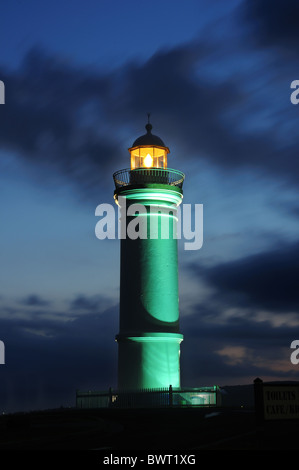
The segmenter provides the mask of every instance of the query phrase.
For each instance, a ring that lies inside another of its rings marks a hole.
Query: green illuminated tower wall
[[[127,236],[121,240],[120,293],[120,309],[119,332],[116,338],[118,343],[118,389],[136,389],[170,387],[180,387],[180,344],[183,338],[179,331],[178,265],[177,244],[176,232],[177,228],[177,207],[182,201],[182,188],[169,184],[142,183],[137,185],[133,183],[115,190],[115,198],[122,211],[121,221],[123,230],[128,229],[131,223],[136,224],[136,230],[146,227],[146,232],[142,232],[142,238],[133,239]],[[146,208],[146,212],[126,217],[125,214],[131,204],[141,204]]]

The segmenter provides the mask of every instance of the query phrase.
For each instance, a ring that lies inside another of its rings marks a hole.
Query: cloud
[[[233,316],[223,319],[223,310],[221,303],[217,304],[210,303],[210,309],[214,311],[214,316],[205,315],[204,305],[198,305],[194,314],[181,318],[181,331],[185,337],[181,347],[181,366],[182,380],[185,386],[223,385],[231,383],[251,383],[258,376],[271,380],[279,378],[288,380],[297,377],[297,368],[291,364],[290,359],[291,350],[290,345],[294,335],[294,325],[283,324],[278,328],[267,319],[262,322],[257,321],[256,316],[247,311],[245,315]]]
[[[100,296],[86,297],[88,296],[82,295],[78,295],[75,299],[71,301],[70,306],[70,310],[80,310],[94,312],[98,312],[101,308],[102,310],[103,301],[104,299]]]
[[[117,309],[111,307],[100,315],[94,314],[86,314],[71,320],[62,322],[57,318],[48,319],[41,316],[34,318],[0,319],[1,340],[5,343],[5,364],[0,366],[1,379],[5,385],[0,389],[0,409],[5,412],[66,406],[74,406],[76,389],[96,389],[105,390],[116,384],[117,348],[114,339],[117,329]]]
[[[60,173],[82,188],[82,193],[92,192],[99,183],[102,173],[108,169],[117,155],[117,141],[109,136],[104,118],[99,121],[103,97],[111,89],[109,78],[104,75],[90,74],[62,62],[56,57],[47,55],[43,50],[36,48],[27,54],[20,68],[15,72],[0,70],[6,84],[7,96],[7,105],[1,114],[0,139],[2,148],[15,153],[21,158],[30,163],[46,178],[53,173]],[[104,179],[102,185],[106,184]]]
[[[109,73],[75,66],[47,53],[42,49],[35,49],[28,53],[20,67],[14,71],[0,69],[7,91],[7,102],[0,118],[0,143],[2,148],[16,153],[34,168],[42,181],[57,173],[70,181],[82,195],[94,197],[112,185],[112,172],[129,166],[128,148],[139,134],[143,134],[147,111],[152,112],[153,130],[177,153],[177,165],[183,165],[188,172],[188,163],[193,165],[205,160],[231,175],[236,170],[252,168],[298,184],[299,166],[297,156],[298,140],[297,119],[289,99],[289,83],[297,77],[294,63],[288,68],[282,61],[271,65],[271,55],[261,62],[257,50],[244,34],[244,43],[235,44],[228,34],[220,41],[202,36],[176,48],[160,50],[145,62],[130,62]]]
[[[43,299],[39,296],[35,294],[30,294],[32,295],[29,295],[24,299],[20,302],[24,305],[32,307],[40,307],[47,306],[51,303],[48,301]]]
[[[193,262],[189,266],[194,285],[207,286],[208,294],[204,296],[194,293],[193,313],[181,317],[181,331],[185,338],[182,344],[182,363],[181,368],[184,379],[190,386],[196,382],[203,386],[205,380],[209,385],[214,379],[223,384],[237,380],[241,383],[248,383],[258,376],[268,380],[297,378],[297,368],[290,363],[290,344],[295,337],[299,324],[298,276],[299,272],[299,242],[277,245],[273,249],[232,261],[208,266]],[[184,311],[184,304],[180,307]]]
[[[218,354],[223,357],[227,358],[227,363],[230,365],[235,365],[243,362],[246,357],[248,356],[248,352],[245,347],[241,346],[226,346],[221,349],[215,352]]]
[[[28,305],[23,305],[24,315],[20,315],[20,306],[17,316],[11,315],[0,320],[1,340],[5,343],[6,363],[0,370],[4,385],[0,392],[0,408],[5,411],[12,411],[74,405],[75,389],[90,390],[103,390],[117,386],[117,346],[114,339],[118,331],[118,307],[112,307],[105,310],[101,309],[97,297],[80,294],[74,298],[72,313],[69,317],[69,301],[66,310],[54,311],[55,305],[50,309],[45,309],[37,315],[28,315]],[[255,308],[243,308],[227,309],[219,291],[216,303],[207,298],[205,302],[194,304],[194,314],[181,317],[181,331],[184,336],[181,359],[182,386],[226,385],[235,381],[239,383],[250,383],[256,376],[289,378],[297,374],[296,366],[290,365],[290,344],[294,337],[294,324],[285,322],[275,326],[270,317],[259,318]]]
[[[283,2],[267,0],[246,0],[242,7],[244,13],[244,17],[254,26],[255,35],[260,42],[268,46],[279,46],[287,49],[292,48],[296,50],[295,43],[299,38],[299,3],[295,0],[287,0]]]
[[[216,289],[218,296],[224,300],[228,305],[242,307],[252,307],[260,309],[265,309],[276,312],[299,312],[298,282],[299,274],[299,243],[292,243],[283,245],[269,251],[250,256],[233,261],[224,263],[211,267],[204,267],[193,264],[191,268],[193,272],[211,286]]]

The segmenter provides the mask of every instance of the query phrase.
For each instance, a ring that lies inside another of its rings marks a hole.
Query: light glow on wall
[[[130,188],[130,186],[121,189],[120,194],[123,198],[121,205],[126,202],[127,210],[137,202],[142,202],[147,209],[147,213],[131,215],[129,222],[121,217],[121,221],[126,224],[143,219],[147,219],[147,237],[134,239],[127,238],[121,239],[121,290],[120,313],[120,332],[117,338],[119,349],[119,387],[124,388],[143,388],[180,387],[180,344],[184,337],[179,332],[178,272],[177,241],[175,234],[177,229],[177,218],[176,210],[182,199],[182,191],[169,187],[164,188]],[[172,210],[167,214],[156,212],[160,205]],[[167,220],[168,237],[162,238],[164,224],[163,220]],[[151,236],[154,228],[156,236]]]

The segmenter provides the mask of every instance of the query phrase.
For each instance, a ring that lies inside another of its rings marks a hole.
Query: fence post
[[[173,405],[173,394],[172,385],[169,385],[169,406],[172,407]]]
[[[109,400],[108,407],[111,407],[112,405],[112,389],[113,388],[109,387]]]
[[[255,410],[257,423],[260,424],[264,421],[264,409],[263,388],[263,382],[260,378],[256,378],[254,381],[254,392]]]

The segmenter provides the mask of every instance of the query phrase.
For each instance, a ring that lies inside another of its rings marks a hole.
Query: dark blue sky
[[[296,1],[249,0],[245,1],[99,1],[45,2],[12,0],[1,6],[0,29],[0,80],[4,80],[6,104],[0,106],[0,209],[1,213],[0,292],[0,338],[6,347],[6,365],[0,365],[0,411],[10,411],[74,405],[75,389],[103,389],[116,386],[117,347],[113,337],[118,332],[119,240],[98,240],[95,235],[95,208],[102,203],[113,203],[113,171],[130,166],[128,148],[144,130],[147,111],[152,113],[153,133],[158,134],[170,149],[169,166],[185,172],[184,204],[204,204],[204,243],[199,251],[186,251],[181,240],[179,246],[181,330],[185,337],[181,350],[182,386],[249,384],[258,376],[264,379],[297,380],[299,367],[290,363],[290,343],[298,338],[299,316],[299,222],[298,107],[290,102],[290,83],[298,78],[299,7]]]

